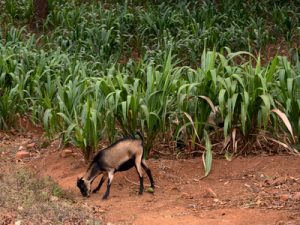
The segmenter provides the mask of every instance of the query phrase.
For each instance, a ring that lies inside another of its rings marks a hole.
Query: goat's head
[[[85,197],[89,197],[89,195],[91,191],[91,186],[90,182],[85,180],[82,178],[79,179],[78,177],[77,182],[77,186],[80,190],[81,194]]]

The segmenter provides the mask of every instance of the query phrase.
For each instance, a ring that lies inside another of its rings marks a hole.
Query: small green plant
[[[22,20],[24,19],[29,20],[31,17],[33,13],[33,4],[32,0],[23,0],[17,1],[9,0],[5,0],[5,9],[8,14],[14,19]]]
[[[18,110],[18,106],[16,105],[17,95],[15,91],[13,90],[6,90],[8,89],[1,90],[0,88],[0,129],[3,130],[7,130],[14,126],[15,125],[15,121],[17,117]]]

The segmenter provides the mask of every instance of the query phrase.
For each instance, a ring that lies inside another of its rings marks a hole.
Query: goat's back
[[[125,162],[129,160],[137,157],[141,157],[142,159],[143,154],[143,150],[142,141],[137,139],[123,139],[118,141],[112,145],[103,150],[99,151],[94,160],[96,160],[100,165],[104,167],[105,170],[111,168],[117,168]]]

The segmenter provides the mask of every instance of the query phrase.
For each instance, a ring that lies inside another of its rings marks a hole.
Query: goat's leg
[[[141,158],[143,157],[136,157],[135,164],[136,169],[139,176],[140,184],[139,194],[142,195],[143,193],[144,188],[143,183],[143,175],[141,163],[142,159]]]
[[[93,191],[93,193],[95,193],[99,191],[102,185],[106,179],[107,177],[107,173],[104,173],[98,185]]]
[[[143,158],[141,163],[143,168],[147,174],[149,178],[150,182],[152,188],[154,189],[155,185],[154,187],[154,182],[151,171],[147,165],[144,159]]]
[[[105,193],[103,197],[103,199],[107,199],[109,195],[110,191],[110,187],[114,176],[114,171],[109,171],[108,174],[107,188]]]

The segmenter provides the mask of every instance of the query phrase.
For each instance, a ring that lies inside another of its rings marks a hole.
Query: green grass
[[[49,48],[62,48],[64,52],[81,55],[79,57],[89,61],[97,59],[98,65],[101,69],[107,69],[110,65],[130,56],[134,50],[143,56],[146,54],[158,61],[162,60],[163,54],[169,47],[169,42],[173,42],[173,51],[182,61],[194,67],[199,64],[202,51],[205,45],[211,49],[215,47],[219,50],[226,46],[235,51],[255,49],[259,50],[268,44],[283,40],[291,43],[299,38],[300,16],[299,5],[298,1],[276,2],[265,0],[260,2],[254,1],[243,2],[239,1],[199,1],[192,4],[187,1],[165,1],[161,3],[150,1],[140,3],[136,1],[118,1],[114,3],[102,1],[83,1],[49,1],[50,13],[42,30],[46,35],[41,37],[42,42]],[[1,20],[6,22],[0,25],[5,31],[10,29],[11,24],[28,24],[32,16],[32,0],[24,0],[17,3],[11,0],[1,1],[0,8],[4,12]]]

